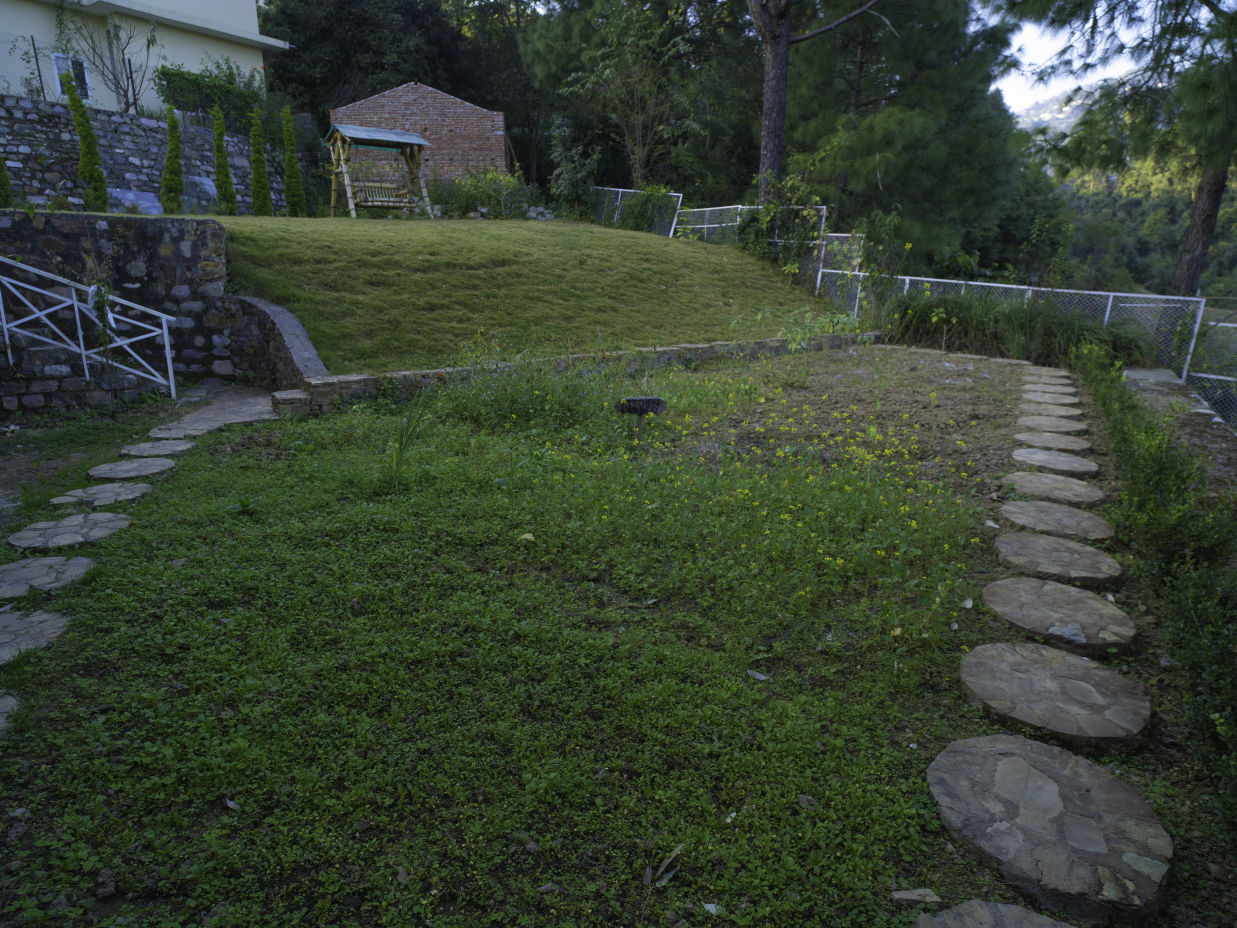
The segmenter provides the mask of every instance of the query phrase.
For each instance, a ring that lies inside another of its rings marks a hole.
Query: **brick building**
[[[506,170],[508,166],[504,113],[482,108],[418,82],[411,82],[353,103],[331,110],[331,123],[417,132],[431,144],[424,156],[423,169],[425,176],[452,179],[493,167]],[[352,163],[371,162],[377,180],[388,174],[400,175],[404,171],[390,154],[357,150]]]

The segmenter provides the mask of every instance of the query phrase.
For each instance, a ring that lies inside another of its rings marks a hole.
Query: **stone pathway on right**
[[[70,621],[65,615],[49,611],[39,611],[34,613],[14,612],[0,613],[0,664],[6,663],[22,652],[39,648],[58,637]]]
[[[1003,477],[1001,482],[1010,486],[1014,491],[1023,495],[1044,498],[1060,502],[1081,504],[1097,502],[1104,497],[1103,491],[1093,485],[1074,478],[1059,475],[1030,472],[1014,472]]]
[[[1098,472],[1098,465],[1092,461],[1080,456],[1056,450],[1040,448],[1019,448],[1012,451],[1012,459],[1020,465],[1038,467],[1048,470],[1077,475],[1092,475]]]
[[[92,478],[108,480],[122,480],[148,476],[175,468],[175,461],[168,458],[156,457],[142,457],[123,461],[103,464],[90,469],[88,473]]]
[[[994,903],[973,899],[947,910],[933,914],[920,914],[913,928],[1072,928],[1067,924],[1014,905]]]
[[[1101,516],[1068,505],[1042,500],[1013,500],[1001,505],[1000,513],[1006,519],[1022,527],[1047,534],[1066,536],[1076,536],[1091,540],[1102,540],[1112,537],[1114,532],[1111,525]]]
[[[1054,450],[1074,452],[1084,452],[1091,449],[1091,443],[1083,438],[1059,433],[1030,431],[1017,433],[1014,437],[1017,441],[1030,445]]]
[[[1123,610],[1096,593],[1054,581],[1027,577],[1013,577],[996,581],[985,587],[982,594],[985,604],[1001,618],[1028,634],[1050,640],[1054,645],[1085,655],[1102,656],[1111,650],[1125,652],[1136,636],[1136,625]]]
[[[1012,532],[998,536],[995,543],[1002,562],[1034,577],[1096,584],[1112,580],[1120,575],[1121,567],[1112,557],[1093,547],[1068,539],[1028,532]]]

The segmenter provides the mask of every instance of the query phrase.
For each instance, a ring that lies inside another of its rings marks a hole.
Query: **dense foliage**
[[[167,129],[167,147],[160,181],[159,198],[164,214],[183,213],[183,194],[184,188],[181,128],[179,120],[174,109],[169,106],[166,117]]]
[[[236,193],[233,185],[226,146],[226,138],[225,117],[220,107],[214,106],[211,111],[213,125],[214,145],[214,169],[218,214],[223,215],[237,215]]]
[[[4,159],[0,158],[0,208],[10,208],[13,204],[13,199],[11,182]]]
[[[200,71],[191,71],[179,65],[163,65],[155,71],[154,83],[161,100],[166,104],[182,112],[206,113],[216,106],[222,111],[227,125],[237,131],[247,127],[249,114],[262,105],[265,95],[261,72],[253,71],[246,72],[235,62],[226,57],[222,59],[208,58]]]
[[[107,210],[108,200],[107,185],[96,136],[85,105],[81,98],[71,75],[63,73],[60,77],[61,86],[68,100],[79,142],[78,177],[84,188],[82,193],[85,210],[99,212]]]

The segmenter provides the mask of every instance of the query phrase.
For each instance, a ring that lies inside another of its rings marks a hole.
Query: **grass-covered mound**
[[[480,333],[508,354],[524,350],[557,351],[572,347],[625,348],[735,338],[730,322],[769,310],[762,321],[741,330],[744,336],[774,335],[787,315],[815,299],[790,283],[776,269],[736,249],[568,222],[326,220],[223,218],[228,234],[229,284],[232,291],[259,296],[287,307],[303,322],[328,368],[334,373],[372,373],[439,366],[459,357],[465,346]]]

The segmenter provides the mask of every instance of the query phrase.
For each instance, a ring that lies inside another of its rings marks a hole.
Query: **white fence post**
[[[1183,367],[1181,375],[1181,382],[1186,383],[1187,378],[1204,313],[1206,301],[1205,298],[1200,300],[1197,311],[1189,348],[1187,354]]]
[[[1115,297],[1115,293],[1108,293],[1108,300],[1103,322],[1105,328],[1108,324],[1113,303]]]

